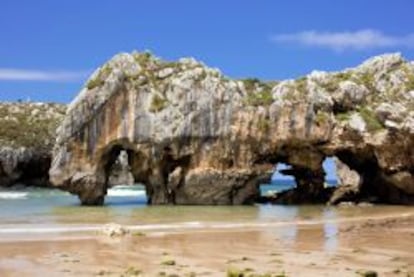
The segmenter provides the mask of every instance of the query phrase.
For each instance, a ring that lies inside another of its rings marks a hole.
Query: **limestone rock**
[[[340,105],[344,109],[351,109],[356,106],[364,103],[368,94],[369,94],[369,90],[362,85],[359,85],[354,82],[347,80],[339,83],[338,88],[332,95],[333,100],[336,105]]]
[[[362,183],[362,180],[360,175],[354,170],[350,169],[347,165],[342,162],[337,158],[335,158],[336,170],[339,185],[343,185],[355,187],[356,189],[360,189],[359,188]]]
[[[329,204],[337,204],[341,202],[355,201],[357,196],[360,194],[361,185],[363,181],[360,175],[356,171],[351,169],[337,158],[335,158],[336,170],[338,180],[338,186],[333,193],[329,201]]]
[[[403,104],[399,103],[382,103],[376,108],[375,112],[378,118],[381,122],[384,122],[388,120],[395,122],[402,122],[404,118],[407,113],[407,109],[406,108]]]
[[[111,167],[108,182],[108,187],[110,187],[122,185],[132,185],[134,184],[134,180],[128,161],[128,155],[126,151],[121,151],[115,162]]]
[[[352,114],[350,119],[349,122],[349,126],[354,130],[360,133],[364,133],[366,129],[366,123],[362,117],[357,113],[353,113],[355,114]]]
[[[84,204],[101,204],[105,196],[110,165],[122,149],[128,151],[131,171],[136,182],[145,183],[150,204],[249,204],[259,196],[259,183],[270,176],[272,167],[280,161],[292,165],[291,173],[298,181],[298,188],[306,197],[293,197],[302,200],[307,197],[319,197],[324,183],[322,163],[326,156],[335,156],[361,176],[360,192],[384,202],[409,202],[413,197],[411,182],[414,170],[413,99],[409,94],[414,88],[414,64],[406,61],[398,54],[389,54],[375,57],[354,68],[338,72],[314,72],[299,79],[276,82],[263,82],[257,79],[231,80],[219,71],[191,58],[181,59],[176,62],[163,61],[150,53],[118,54],[96,71],[87,82],[77,98],[72,102],[58,132],[50,174],[51,180],[56,186],[78,195]]]

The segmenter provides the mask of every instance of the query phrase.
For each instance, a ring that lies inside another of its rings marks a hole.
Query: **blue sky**
[[[184,0],[168,1],[155,0],[127,1],[94,1],[74,0],[68,1],[46,0],[41,1],[1,0],[0,5],[0,101],[17,99],[41,101],[69,102],[78,92],[90,72],[118,52],[149,49],[165,59],[175,59],[182,56],[193,56],[211,66],[218,67],[226,74],[235,78],[254,76],[264,79],[281,79],[303,75],[314,69],[333,70],[356,65],[370,56],[382,53],[400,51],[407,59],[414,59],[414,18],[412,14],[414,2],[407,0],[384,1],[360,0],[264,1],[223,0],[197,1]]]
[[[172,1],[150,0],[132,1],[122,0],[114,1],[104,0],[98,1],[74,0],[68,1],[46,0],[1,0],[0,5],[0,101],[26,100],[68,103],[74,98],[91,72],[118,52],[149,49],[158,56],[172,60],[184,56],[192,56],[220,69],[227,75],[234,78],[253,77],[269,80],[298,77],[315,69],[324,70],[337,70],[356,65],[371,56],[388,52],[401,52],[407,59],[414,60],[414,1],[406,0],[381,1],[375,0],[326,0],[298,1],[246,0]],[[328,180],[334,178],[333,162],[325,162]]]
[[[93,70],[118,52],[149,49],[158,56],[171,60],[184,56],[193,56],[211,66],[218,67],[227,75],[234,78],[255,77],[267,80],[297,77],[313,70],[337,70],[356,65],[371,56],[388,52],[401,52],[407,59],[414,60],[414,2],[409,0],[380,1],[376,0],[314,0],[310,1],[234,0],[211,0],[207,1],[181,0],[169,1],[153,0],[129,1],[125,0],[111,1],[74,0],[68,1],[46,0],[41,1],[1,0],[0,5],[0,101],[26,100],[68,103],[74,98],[89,75]],[[330,161],[327,168],[333,168]],[[328,169],[330,175],[334,170]]]
[[[326,180],[335,180],[337,179],[335,163],[333,159],[328,157],[323,163],[323,168],[326,174],[325,179]],[[290,166],[286,164],[282,163],[278,163],[276,167],[275,171],[272,177],[273,180],[281,179],[286,180],[294,180],[293,176],[286,175],[282,175],[279,171],[285,169],[290,168]]]

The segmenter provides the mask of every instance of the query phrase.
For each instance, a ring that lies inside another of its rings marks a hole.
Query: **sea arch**
[[[259,185],[270,178],[274,165],[280,162],[291,164],[291,169],[285,173],[294,176],[298,186],[296,201],[326,202],[328,198],[323,192],[324,174],[322,166],[324,158],[335,156],[360,178],[356,193],[336,195],[335,203],[347,198],[374,197],[375,201],[395,203],[414,203],[414,131],[409,128],[411,120],[399,128],[386,125],[386,116],[371,98],[380,94],[385,98],[389,95],[375,88],[376,80],[394,80],[389,75],[414,73],[414,69],[398,55],[382,56],[382,63],[368,61],[352,72],[325,74],[311,74],[303,78],[279,82],[262,82],[256,79],[233,80],[193,59],[182,59],[177,62],[165,62],[147,53],[123,53],[116,56],[94,73],[69,108],[64,120],[58,130],[50,176],[53,185],[78,195],[83,204],[103,204],[107,186],[107,166],[120,148],[129,151],[132,170],[136,181],[146,184],[150,204],[252,204],[260,194]],[[365,83],[359,80],[368,66],[372,75]],[[406,87],[402,85],[394,90],[404,95]],[[381,70],[391,68],[385,75]]]

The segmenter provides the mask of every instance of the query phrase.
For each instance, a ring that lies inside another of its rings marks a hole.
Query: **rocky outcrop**
[[[108,187],[110,187],[122,185],[132,185],[134,184],[134,180],[128,160],[128,156],[127,152],[123,150],[124,151],[121,151],[118,157],[110,169],[109,177],[108,178]]]
[[[173,62],[163,61],[148,53],[121,53],[94,72],[78,96],[70,105],[66,116],[59,128],[50,176],[56,186],[78,195],[83,204],[102,204],[107,190],[109,170],[121,150],[127,150],[134,180],[145,184],[150,204],[241,204],[253,202],[259,193],[258,184],[270,176],[275,164],[281,162],[291,165],[291,169],[285,173],[294,176],[298,185],[298,192],[313,197],[320,194],[324,183],[323,160],[329,156],[334,156],[359,175],[362,182],[357,193],[373,196],[379,201],[390,203],[414,203],[414,65],[396,53],[375,57],[352,69],[329,73],[316,71],[299,79],[265,83],[256,79],[232,80],[224,76],[219,70],[210,68],[199,62],[188,58]]]
[[[56,128],[63,118],[66,107],[63,105],[39,103],[0,103],[0,186],[11,186],[16,184],[20,184],[36,186],[49,186],[49,181],[48,172],[50,167],[53,145],[55,141],[56,133]]]
[[[333,193],[329,200],[329,204],[337,204],[341,202],[355,202],[359,200],[358,198],[362,197],[361,193],[361,186],[363,181],[360,175],[356,171],[351,169],[345,164],[336,158],[335,160],[336,166],[336,171],[338,184],[338,188]]]

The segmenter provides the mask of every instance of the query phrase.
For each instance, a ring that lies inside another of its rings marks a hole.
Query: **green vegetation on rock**
[[[306,77],[302,77],[298,79],[295,82],[295,84],[296,90],[300,92],[301,93],[306,93],[307,82],[307,78]]]
[[[350,114],[349,112],[343,112],[335,114],[335,118],[340,121],[347,121],[349,120],[351,115]]]
[[[352,79],[353,74],[349,71],[344,71],[346,72],[341,72],[334,74],[330,80],[326,83],[322,85],[328,92],[332,92],[336,91],[339,87],[339,84],[344,81]]]
[[[112,71],[112,68],[107,64],[105,64],[99,71],[96,77],[92,79],[89,79],[86,86],[89,90],[102,86],[105,82],[105,80],[109,75]]]
[[[368,131],[376,131],[382,129],[384,128],[376,116],[374,112],[370,109],[366,107],[360,107],[358,110],[359,113],[365,122]]]
[[[242,81],[244,86],[246,90],[246,91],[251,92],[256,90],[257,85],[260,85],[261,83],[261,81],[259,79],[255,78],[247,78],[240,81]]]
[[[368,90],[374,93],[377,93],[377,90],[375,86],[375,80],[373,75],[369,73],[365,73],[361,75],[360,74],[359,79],[360,83],[365,86]]]
[[[57,128],[63,118],[66,108],[66,106],[54,104],[44,104],[26,103],[18,104],[15,103],[11,104],[0,104],[0,144],[4,146],[7,145],[15,147],[51,148],[54,142],[55,134]]]
[[[318,111],[316,115],[315,116],[315,123],[319,125],[322,125],[328,122],[329,120],[329,116],[328,114],[324,112]]]
[[[414,73],[411,71],[409,69],[406,65],[404,68],[403,66],[403,70],[406,76],[407,80],[406,84],[405,82],[406,90],[409,91],[414,90]]]
[[[150,111],[155,113],[160,111],[164,109],[166,106],[168,102],[168,100],[164,98],[157,94],[155,94],[152,98],[151,106],[150,107]]]
[[[143,67],[147,67],[150,61],[154,59],[153,55],[148,51],[146,51],[141,53],[135,52],[132,54],[136,62],[137,62]]]
[[[263,82],[258,79],[254,78],[248,78],[242,80],[247,93],[245,100],[245,104],[252,106],[268,106],[273,103],[272,88],[276,83],[274,82]]]
[[[246,98],[246,104],[253,106],[266,106],[271,105],[273,101],[273,97],[270,90],[264,90],[262,91],[257,93],[253,93],[249,94]]]

